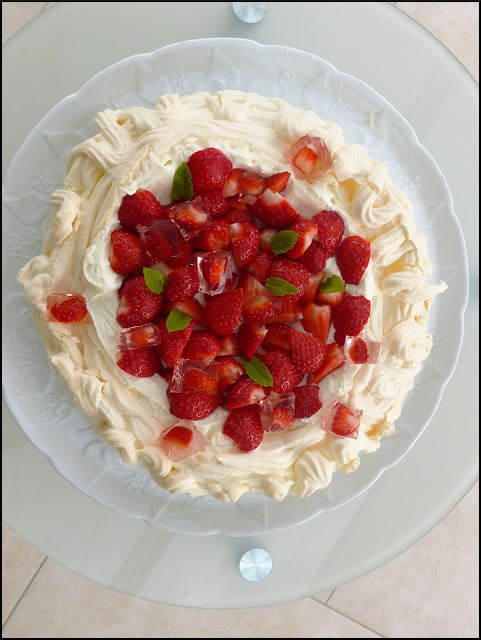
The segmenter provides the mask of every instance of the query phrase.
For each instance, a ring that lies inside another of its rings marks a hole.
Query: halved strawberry
[[[245,197],[240,194],[227,198],[226,200],[230,208],[250,215],[252,219],[251,209],[251,205],[245,200]]]
[[[244,368],[232,357],[227,355],[228,356],[218,356],[214,361],[219,364],[218,377],[218,390],[220,394],[230,388],[245,372]]]
[[[290,345],[287,334],[288,325],[283,323],[275,323],[269,325],[262,345],[265,350],[268,351],[275,349],[276,350],[280,348],[289,351]]]
[[[192,240],[186,240],[180,235],[179,242],[179,247],[180,253],[173,258],[172,257],[164,260],[165,264],[174,269],[181,267],[187,266],[189,262],[192,248]]]
[[[195,199],[197,200],[184,202],[178,205],[169,211],[169,215],[172,220],[186,236],[186,234],[198,232],[206,226],[209,221],[210,216],[202,207],[200,198]]]
[[[360,422],[360,416],[356,415],[350,408],[343,404],[340,404],[333,418],[331,428],[332,433],[342,437],[346,437],[357,438]]]
[[[125,276],[141,269],[147,262],[142,243],[140,238],[136,233],[120,230],[114,230],[111,235],[110,240],[110,254],[109,259],[112,270],[118,274]]]
[[[298,259],[306,253],[314,239],[317,235],[318,231],[317,225],[310,220],[302,219],[295,222],[290,226],[290,230],[298,234],[298,237],[296,243],[293,248],[286,252],[286,256],[291,259]]]
[[[265,183],[265,187],[275,192],[281,192],[286,188],[291,175],[288,171],[275,174],[266,178]]]
[[[264,398],[265,394],[264,389],[258,384],[252,381],[247,375],[244,375],[239,378],[229,390],[226,397],[226,410],[232,410],[253,404],[257,404]]]
[[[249,359],[254,355],[262,343],[264,338],[267,333],[267,329],[262,326],[255,325],[246,321],[239,328],[237,335],[237,343],[240,354]]]
[[[318,384],[328,375],[343,365],[345,361],[345,354],[343,348],[335,343],[327,344],[325,359],[320,369],[314,373],[310,380],[311,383]]]
[[[207,251],[213,251],[223,249],[228,247],[230,238],[230,231],[228,223],[222,219],[215,220],[209,225],[202,229],[200,233],[193,239],[193,243],[194,247]]]
[[[283,351],[277,350],[272,350],[267,353],[259,355],[259,359],[267,366],[273,379],[273,383],[272,390],[281,394],[291,391],[298,385],[303,376],[295,367],[289,355]]]
[[[158,220],[164,219],[166,215],[163,208],[152,193],[147,190],[139,190],[131,195],[125,195],[122,200],[118,213],[120,223],[126,229],[133,231],[138,231],[139,227],[143,226],[148,227]]]
[[[239,181],[239,192],[243,194],[258,195],[264,190],[265,186],[265,180],[258,173],[246,171]]]
[[[301,321],[303,326],[306,331],[326,344],[331,324],[332,316],[331,307],[328,305],[319,305],[314,303],[310,303],[303,308],[303,317]]]
[[[346,336],[357,336],[361,331],[369,320],[371,309],[371,302],[361,295],[359,296],[346,295],[342,301],[338,305],[333,308],[333,322],[335,329],[334,339],[339,345],[343,345],[345,340]]]
[[[313,216],[312,219],[318,226],[318,232],[319,242],[324,250],[327,252],[327,256],[330,257],[334,254],[341,241],[344,231],[345,226],[342,216],[335,211],[330,211],[324,210]]]
[[[198,270],[201,274],[202,285],[201,289],[204,293],[206,301],[217,295],[233,288],[231,258],[231,254],[222,250],[218,250],[210,253],[197,254],[196,258]]]
[[[261,251],[272,252],[272,248],[270,242],[273,237],[278,231],[277,229],[273,229],[268,227],[265,227],[260,230],[260,245],[259,247]]]
[[[301,217],[300,213],[280,194],[269,189],[266,189],[252,206],[252,213],[262,222],[268,226],[278,228],[284,228],[296,221]]]
[[[47,308],[50,312],[51,316],[58,322],[72,324],[80,323],[85,320],[88,312],[84,296],[55,294],[52,294],[47,297]]]
[[[217,189],[208,191],[201,192],[196,196],[200,198],[202,204],[202,208],[214,219],[221,218],[229,209],[229,205],[223,197],[220,189]]]
[[[354,339],[348,350],[348,354],[349,361],[355,364],[365,364],[368,360],[369,355],[367,347],[365,342],[360,338],[356,338],[358,339]]]
[[[169,394],[170,413],[178,418],[192,420],[200,420],[205,418],[218,408],[222,401],[222,397],[218,394],[209,395],[197,392],[184,392],[180,393]]]
[[[342,291],[331,293],[325,293],[317,290],[315,297],[315,302],[322,304],[326,304],[332,307],[336,306],[342,301],[346,294],[346,292]]]
[[[162,365],[154,347],[140,347],[140,348],[123,351],[120,352],[117,364],[120,368],[131,375],[138,377],[150,377],[162,371]]]
[[[370,243],[362,237],[356,235],[347,237],[340,244],[336,251],[336,260],[344,283],[358,285],[368,265],[370,258]]]
[[[244,272],[249,274],[256,278],[260,282],[264,285],[266,280],[268,268],[273,263],[274,257],[272,253],[265,251],[260,251],[254,258],[245,268]]]
[[[291,148],[287,154],[287,159],[297,168],[297,177],[304,178],[314,178],[325,174],[330,168],[332,164],[332,158],[324,139],[319,137],[306,135],[300,138]]]
[[[223,185],[222,190],[222,196],[225,198],[229,198],[235,196],[240,193],[240,188],[239,183],[244,173],[244,171],[240,169],[232,169]]]
[[[290,346],[290,354],[295,367],[300,373],[312,373],[316,371],[321,367],[326,355],[326,346],[324,342],[313,336],[294,329],[289,327],[287,331],[287,335]]]
[[[315,166],[318,159],[316,154],[309,146],[304,146],[296,153],[292,160],[292,164],[294,164],[301,172],[307,176],[312,172]]]
[[[277,310],[273,296],[269,292],[261,283],[252,276],[247,274],[243,279],[242,288],[244,295],[242,306],[242,315],[244,320],[258,325],[262,325],[277,314]]]
[[[232,411],[228,417],[224,425],[223,430],[224,435],[232,439],[241,451],[250,451],[255,449],[261,444],[264,433],[260,417],[260,405],[250,405]]]
[[[234,332],[241,319],[243,300],[243,290],[230,291],[215,296],[213,300],[208,301],[204,309],[207,325],[209,329],[219,336],[224,336],[229,335]]]
[[[257,228],[254,224],[241,222],[230,225],[230,240],[234,259],[236,266],[239,271],[250,262],[252,261],[256,254],[259,246],[259,232]]]
[[[196,152],[192,154],[187,162],[191,175],[194,190],[203,192],[221,188],[227,180],[232,169],[232,163],[227,156],[218,149],[210,147]]]
[[[293,424],[295,419],[294,412],[291,408],[279,406],[275,406],[272,410],[272,419],[271,423],[269,427],[269,431],[278,431],[283,430],[287,428]]]
[[[147,286],[143,275],[137,275],[124,280],[119,290],[119,305],[117,313],[117,321],[122,327],[127,328],[135,326],[141,326],[149,323],[157,317],[161,313],[163,302],[163,298],[162,294],[154,294]]]
[[[309,271],[309,272],[314,274],[324,269],[327,260],[329,256],[327,252],[317,240],[312,240],[311,244],[304,253],[296,260],[301,264],[305,266]]]
[[[167,442],[176,444],[184,447],[188,447],[191,442],[194,435],[192,431],[186,427],[180,426],[175,426],[162,438]]]
[[[193,368],[186,372],[183,378],[183,387],[189,391],[193,391],[210,395],[217,393],[217,382],[210,374],[202,370]]]
[[[192,333],[183,350],[183,358],[198,361],[211,362],[218,354],[221,346],[218,337],[209,331],[205,330],[197,330]]]
[[[297,301],[305,293],[310,275],[307,269],[302,265],[285,258],[279,258],[270,265],[267,274],[267,278],[276,277],[284,280],[297,287],[298,291],[295,295],[278,296],[277,300],[281,303],[283,308],[287,308]]]
[[[296,302],[292,302],[287,305],[283,298],[276,298],[274,302],[276,307],[277,311],[276,315],[266,321],[268,323],[292,323],[302,318],[302,311],[300,307]]]
[[[197,274],[197,270],[193,267],[183,267],[170,272],[167,278],[167,283],[164,290],[164,295],[167,300],[175,302],[178,301],[184,301],[193,297],[199,290],[199,279]]]
[[[206,326],[206,323],[204,313],[204,309],[197,299],[191,298],[184,301],[167,302],[164,312],[164,315],[168,316],[171,311],[175,308],[180,310],[184,314],[189,315],[196,325]]]
[[[218,355],[221,356],[238,356],[238,350],[236,342],[234,335],[229,336],[225,336],[219,337],[220,347]]]
[[[322,271],[317,272],[319,273],[313,274],[309,277],[307,286],[304,294],[300,297],[298,301],[300,306],[303,307],[309,303],[314,301],[320,285],[324,277],[324,272]]]
[[[166,324],[166,318],[160,318],[157,323],[161,334],[161,343],[155,347],[158,353],[164,362],[169,367],[174,367],[182,356],[184,348],[188,341],[192,333],[195,324],[192,320],[185,329],[176,331],[168,332]]]
[[[248,205],[245,205],[245,211],[235,207],[228,210],[228,211],[222,219],[230,225],[240,222],[246,222],[253,223],[253,217],[249,209]]]
[[[310,417],[322,408],[322,403],[319,398],[319,387],[315,384],[309,384],[307,385],[297,387],[293,390],[296,397],[295,400],[295,418],[305,418]]]

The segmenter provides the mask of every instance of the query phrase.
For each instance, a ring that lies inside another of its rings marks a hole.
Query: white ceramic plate
[[[398,462],[419,437],[437,408],[445,385],[453,373],[462,341],[464,309],[467,301],[468,281],[466,255],[460,226],[454,214],[450,192],[434,160],[419,143],[412,128],[388,102],[361,81],[340,72],[324,60],[298,50],[237,39],[213,39],[184,42],[123,60],[90,79],[77,93],[63,100],[37,125],[17,153],[7,175],[3,191],[4,257],[4,313],[3,326],[4,396],[16,420],[33,443],[48,456],[55,468],[76,487],[106,506],[159,527],[184,533],[250,535],[286,528],[304,522],[326,510],[334,509],[363,492],[388,468]],[[144,469],[124,463],[117,452],[96,437],[85,416],[74,409],[70,394],[48,363],[45,350],[32,322],[29,307],[15,278],[20,268],[38,252],[50,217],[49,194],[62,184],[69,149],[95,133],[93,121],[99,110],[139,105],[152,108],[162,94],[178,92],[182,95],[198,91],[213,91],[235,89],[283,99],[297,107],[311,110],[342,125],[347,142],[363,144],[372,156],[386,163],[393,181],[413,200],[418,227],[427,237],[430,258],[434,264],[432,282],[446,281],[449,287],[432,308],[429,328],[435,344],[406,400],[394,434],[383,440],[379,451],[362,457],[362,465],[353,474],[336,473],[330,486],[306,499],[288,497],[280,503],[256,495],[242,497],[237,503],[222,504],[208,496],[196,498],[170,494],[156,485]]]

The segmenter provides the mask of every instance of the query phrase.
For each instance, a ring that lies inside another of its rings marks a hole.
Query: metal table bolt
[[[268,6],[268,2],[233,2],[232,5],[234,12],[239,19],[247,23],[256,23],[263,19],[267,12]]]
[[[262,549],[252,549],[244,554],[241,559],[239,565],[239,571],[244,578],[249,581],[260,581],[266,578],[272,570],[272,559],[270,554],[266,551]]]

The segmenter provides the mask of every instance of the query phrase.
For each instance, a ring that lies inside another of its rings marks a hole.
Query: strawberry
[[[307,385],[297,387],[293,390],[296,397],[295,400],[295,418],[309,418],[322,408],[322,403],[319,398],[319,387],[315,384],[309,384]]]
[[[242,315],[244,320],[254,324],[261,325],[265,324],[268,320],[277,314],[277,310],[274,298],[262,284],[252,276],[244,273],[245,277],[241,282],[244,294],[242,308]]]
[[[260,346],[267,332],[266,328],[262,327],[246,322],[241,325],[237,333],[237,343],[240,354],[246,358],[250,359],[253,356]]]
[[[183,378],[183,384],[189,391],[193,391],[210,395],[217,393],[217,383],[215,379],[205,371],[198,369],[190,369],[185,374]]]
[[[303,308],[303,317],[301,321],[305,331],[311,334],[326,344],[331,324],[332,311],[330,306],[326,305],[319,305],[314,303],[310,303]]]
[[[294,413],[291,408],[279,406],[274,406],[272,412],[272,420],[269,426],[269,431],[279,431],[287,428],[292,425],[295,419]]]
[[[135,349],[121,351],[116,364],[123,370],[131,375],[138,377],[150,377],[162,371],[162,365],[154,347],[142,347]]]
[[[369,356],[368,349],[365,343],[360,337],[353,342],[348,351],[349,359],[355,364],[365,364],[368,360]]]
[[[346,405],[340,404],[335,414],[332,422],[331,431],[338,436],[356,438],[358,433],[360,420]]]
[[[164,362],[169,367],[174,367],[182,356],[185,347],[192,333],[195,324],[192,320],[185,329],[171,332],[168,332],[165,318],[160,318],[157,323],[160,331],[161,339],[161,343],[155,347],[158,353]]]
[[[268,323],[291,323],[302,318],[302,311],[300,307],[297,303],[291,303],[287,305],[283,298],[278,297],[275,301],[275,304],[277,311],[276,315],[266,321]]]
[[[233,284],[230,253],[220,250],[206,254],[198,254],[197,266],[200,271],[209,291],[214,295],[207,294],[204,286],[203,288],[206,300],[210,299],[219,293],[233,289]],[[220,289],[221,285],[224,288]]]
[[[159,263],[169,259],[172,254],[172,248],[165,236],[160,230],[156,230],[154,229],[147,235],[143,241],[143,247],[146,257],[146,264],[147,266]]]
[[[118,214],[121,225],[126,229],[130,231],[138,231],[140,226],[148,227],[158,220],[164,219],[166,215],[163,208],[152,193],[147,190],[139,190],[132,195],[125,195],[119,208]]]
[[[293,223],[290,227],[290,229],[298,234],[298,238],[293,248],[286,252],[286,256],[291,259],[298,259],[306,253],[318,232],[317,226],[313,221],[302,219]]]
[[[313,373],[321,367],[326,354],[326,345],[317,338],[306,333],[301,332],[289,327],[287,331],[287,337],[291,348],[290,353],[294,365],[299,372],[304,373]]]
[[[239,181],[239,191],[241,194],[258,195],[265,189],[265,179],[258,174],[254,172],[250,172],[246,171]]]
[[[181,426],[174,426],[163,438],[164,441],[185,447],[188,447],[193,437],[193,432],[189,429],[185,427]]]
[[[171,414],[181,419],[195,420],[199,420],[203,419],[215,411],[222,402],[222,397],[218,394],[210,395],[197,392],[183,392],[181,393],[169,394],[170,410]]]
[[[371,302],[361,295],[357,296],[346,295],[342,301],[337,306],[333,307],[332,317],[335,330],[336,330],[334,338],[337,344],[343,345],[347,335],[352,336],[357,336],[364,327],[369,319],[371,308]]]
[[[309,146],[304,146],[296,153],[292,161],[292,162],[303,174],[308,175],[312,172],[318,159],[316,154]]]
[[[320,271],[317,273],[313,274],[309,277],[308,282],[306,289],[304,293],[298,300],[300,306],[303,307],[308,304],[314,301],[320,285],[324,277],[324,271]]]
[[[315,297],[315,302],[322,304],[326,304],[332,307],[336,306],[342,301],[346,294],[346,292],[342,291],[330,293],[325,293],[317,290]]]
[[[304,179],[309,178],[314,178],[326,174],[332,164],[332,158],[329,150],[323,138],[305,135],[300,138],[290,149],[287,154],[287,158],[295,167],[297,176]]]
[[[322,380],[328,375],[343,365],[345,361],[345,354],[342,347],[335,343],[329,343],[326,348],[326,356],[320,369],[314,373],[310,380],[310,382],[318,384]]]
[[[264,389],[260,385],[255,383],[246,375],[242,375],[229,390],[226,397],[226,409],[231,410],[246,406],[253,404],[257,404],[264,398],[265,394]]]
[[[243,223],[241,222],[230,225],[230,237],[232,252],[238,272],[245,266],[252,261],[257,252],[259,245],[259,232],[256,226],[251,223]]]
[[[244,173],[244,171],[240,169],[232,169],[223,185],[222,190],[222,197],[227,198],[233,197],[239,194],[240,188],[239,183]]]
[[[173,367],[168,367],[170,368],[165,368],[161,373],[160,371],[160,376],[166,381],[169,386],[172,382],[173,375],[174,369]]]
[[[224,435],[232,439],[241,451],[250,451],[255,449],[261,444],[264,433],[260,417],[260,405],[250,405],[233,410],[228,417],[224,425],[223,430]]]
[[[329,211],[323,210],[323,211],[313,216],[312,219],[318,226],[318,233],[319,241],[323,249],[327,252],[327,256],[330,257],[334,254],[341,241],[345,228],[343,219],[341,215],[334,211]]]
[[[219,338],[220,348],[218,354],[220,356],[238,356],[238,350],[236,342],[234,335],[229,336],[224,336]]]
[[[171,302],[167,303],[164,313],[167,317],[174,308],[181,310],[183,314],[189,315],[196,325],[206,326],[206,323],[204,315],[204,309],[197,299],[193,298],[188,299],[190,300]]]
[[[179,244],[180,254],[174,258],[169,258],[164,260],[165,264],[174,269],[181,267],[187,266],[189,262],[190,257],[192,248],[192,242],[189,240],[185,240],[181,235],[179,239]]]
[[[163,301],[163,294],[155,294],[145,285],[144,275],[137,275],[124,280],[119,290],[120,299],[117,314],[117,321],[122,327],[126,328],[134,326],[141,326],[149,323],[157,317],[161,313]]]
[[[253,223],[253,216],[249,213],[249,208],[246,204],[246,210],[244,210],[233,208],[229,209],[229,210],[223,218],[229,225],[241,222]]]
[[[193,187],[195,191],[203,192],[221,188],[227,180],[232,169],[232,162],[219,149],[213,148],[206,148],[192,154],[187,162],[192,178]]]
[[[194,235],[206,226],[209,220],[209,215],[201,206],[200,198],[197,198],[193,201],[189,201],[181,203],[169,211],[169,215],[171,219],[179,228],[185,234],[193,233]]]
[[[278,228],[284,228],[296,221],[301,217],[299,212],[280,194],[267,188],[252,206],[252,213],[262,222],[268,226]]]
[[[226,198],[227,203],[228,203],[230,208],[249,215],[251,219],[252,217],[251,210],[251,206],[247,200],[247,196],[243,196],[242,194],[238,194],[238,195]],[[251,222],[254,220],[250,220]]]
[[[57,321],[63,323],[77,323],[84,319],[87,314],[87,308],[84,296],[72,296],[57,304],[56,304],[50,308],[50,312]]]
[[[118,230],[114,230],[111,235],[110,242],[110,253],[109,260],[113,271],[121,275],[128,275],[141,269],[147,264],[143,246],[139,236],[137,234],[126,231]]]
[[[345,283],[350,284],[358,285],[368,265],[370,257],[370,243],[359,236],[349,236],[344,239],[336,250],[336,260],[342,277]]]
[[[264,285],[267,275],[268,268],[273,263],[274,257],[272,253],[265,251],[260,251],[254,258],[245,268],[244,272],[245,272],[251,275]]]
[[[174,302],[187,300],[193,297],[199,290],[199,279],[195,267],[181,267],[169,273],[167,277],[167,283],[164,290],[164,295],[167,300]]]
[[[214,219],[221,218],[229,209],[229,205],[223,197],[220,189],[214,189],[216,190],[207,191],[199,193],[198,196],[200,199],[202,208]]]
[[[213,251],[226,248],[228,247],[230,238],[230,230],[229,225],[224,219],[215,220],[203,229],[193,240],[194,247],[207,251]]]
[[[260,246],[259,244],[260,251],[272,252],[272,248],[270,242],[272,238],[279,231],[276,229],[272,229],[268,227],[265,227],[260,230]]]
[[[220,348],[220,341],[214,334],[206,330],[197,330],[192,333],[183,351],[183,358],[191,360],[196,360],[203,361],[207,363],[213,360],[219,352]]]
[[[285,258],[279,258],[270,265],[267,274],[267,278],[276,277],[285,280],[298,288],[298,293],[279,297],[281,303],[283,308],[287,308],[294,303],[305,293],[308,284],[309,276],[308,270],[302,265]]]
[[[243,296],[242,290],[236,291],[229,291],[216,296],[206,304],[204,309],[207,325],[209,329],[219,336],[227,336],[234,332],[241,319]]]
[[[258,356],[261,361],[268,367],[273,379],[273,385],[272,389],[277,393],[283,394],[293,390],[297,386],[303,376],[295,367],[289,355],[279,350],[272,350],[267,353]]]
[[[305,252],[297,259],[299,263],[306,267],[310,273],[316,274],[323,269],[329,256],[326,251],[318,241],[313,240]]]
[[[286,188],[291,175],[288,171],[275,174],[266,178],[265,183],[266,189],[276,192],[281,192]]]
[[[263,348],[268,351],[273,350],[284,349],[289,352],[290,344],[287,337],[287,330],[289,327],[283,323],[275,323],[269,325],[268,329],[262,344]]]
[[[218,389],[219,393],[223,392],[230,388],[245,372],[244,368],[231,356],[219,356],[214,360],[219,364],[218,377]]]

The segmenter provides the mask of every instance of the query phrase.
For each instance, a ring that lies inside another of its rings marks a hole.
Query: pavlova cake
[[[360,463],[359,453],[376,451],[383,437],[393,432],[403,401],[433,344],[427,329],[430,304],[446,286],[426,283],[431,270],[425,239],[417,229],[411,203],[392,182],[385,166],[369,157],[364,147],[345,143],[340,126],[278,100],[235,91],[223,91],[216,94],[164,95],[153,110],[137,107],[98,114],[98,134],[71,150],[64,187],[51,195],[56,214],[44,242],[43,252],[22,269],[19,277],[52,362],[100,437],[119,449],[126,462],[146,464],[155,482],[170,491],[234,502],[247,492],[260,492],[278,501],[290,494],[303,498],[331,483],[334,470],[353,472]]]

